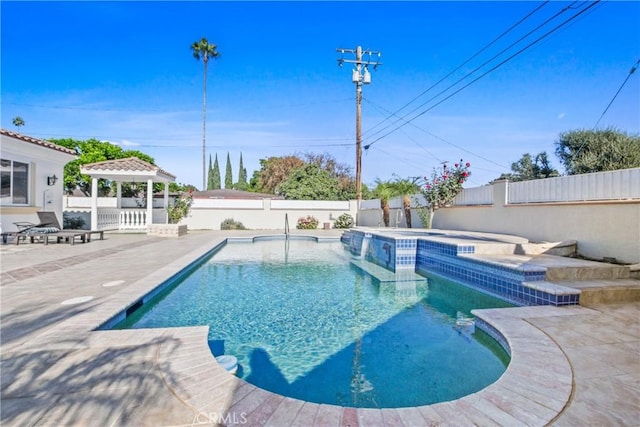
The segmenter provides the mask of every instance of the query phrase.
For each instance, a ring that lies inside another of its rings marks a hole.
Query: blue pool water
[[[410,273],[397,282],[388,281],[391,272],[379,272],[347,252],[340,243],[320,243],[302,240],[273,240],[253,243],[229,243],[179,283],[172,285],[123,321],[115,328],[138,328],[210,325],[209,344],[214,355],[228,354],[236,356],[240,365],[238,375],[254,385],[276,393],[313,402],[355,407],[399,407],[416,406],[454,399],[474,392],[494,382],[505,370],[510,358],[498,343],[473,325],[471,310],[476,308],[505,307],[510,304],[436,276],[424,278]],[[365,273],[363,267],[377,276]]]

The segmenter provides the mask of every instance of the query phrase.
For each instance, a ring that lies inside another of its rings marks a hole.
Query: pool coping
[[[126,345],[132,342],[160,342],[157,360],[167,387],[197,414],[195,424],[211,422],[211,414],[231,414],[254,423],[278,425],[340,423],[351,420],[353,425],[364,424],[392,424],[391,420],[398,420],[408,425],[435,423],[470,424],[512,424],[545,425],[557,418],[569,401],[573,390],[573,373],[567,357],[551,338],[526,320],[541,317],[586,314],[593,310],[578,306],[561,307],[541,306],[478,310],[472,313],[501,334],[511,351],[511,361],[505,372],[496,382],[477,392],[456,400],[412,408],[379,409],[343,407],[305,402],[271,393],[249,384],[225,371],[215,360],[207,344],[208,326],[138,330],[95,330],[104,322],[132,305],[190,265],[227,240],[223,238],[203,245],[105,299],[102,303],[58,324],[22,347],[37,347],[43,342],[68,341],[73,335],[76,347],[83,348],[105,345]],[[164,344],[159,338],[179,338],[180,346]]]

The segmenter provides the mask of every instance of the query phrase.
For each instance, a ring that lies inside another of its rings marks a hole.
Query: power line
[[[430,91],[442,82],[471,61],[514,29],[521,24],[547,4],[551,0],[546,0],[529,13],[507,29],[494,39],[483,47],[470,57],[436,82],[397,110],[365,132],[365,135],[377,127],[391,118],[404,109],[421,97]]]
[[[149,140],[153,141],[190,140],[198,138],[194,136],[169,138],[169,137],[158,138],[152,137],[120,136],[88,135],[76,135],[69,136],[69,134],[64,135],[47,133],[39,133],[30,133],[31,136],[47,139],[69,138],[78,139],[95,139],[101,141],[107,141],[114,144],[121,145],[111,141],[124,140],[133,140],[140,141]],[[333,138],[301,138],[281,139],[281,141],[298,142],[305,143],[305,147],[353,147],[353,142],[337,143],[330,143],[330,141],[351,141],[351,138],[341,137]],[[125,145],[129,147],[160,148],[200,148],[202,145],[176,144],[136,144],[132,145]],[[274,147],[278,148],[287,147],[296,148],[300,145],[268,145],[268,147]],[[324,142],[316,144],[306,144],[310,141]],[[220,147],[228,147],[228,145],[221,146]],[[255,147],[255,143],[250,146]]]
[[[426,130],[412,122],[408,122],[407,124],[411,124],[415,128],[429,135],[434,138],[465,152],[495,165],[508,170],[511,168],[496,162],[483,156],[445,139]],[[372,144],[369,144],[364,146],[365,151],[369,149]],[[436,158],[437,161],[443,161],[440,159]],[[404,120],[403,117],[399,119]],[[367,100],[368,102],[372,101]]]
[[[437,157],[422,145],[418,143],[418,142],[402,129],[401,128],[401,132],[418,147],[425,151],[429,156],[440,162],[443,160]],[[362,98],[367,102],[380,111],[384,112],[386,114],[390,114],[390,116],[395,116],[397,117],[395,113],[392,113],[387,109],[373,102],[367,98]],[[365,146],[365,152],[368,148],[368,146]]]
[[[200,110],[194,109],[190,109],[178,111],[168,111],[164,109],[134,108],[111,108],[91,107],[73,106],[51,105],[11,102],[2,101],[0,105],[10,105],[22,107],[26,107],[48,109],[73,110],[86,111],[109,112],[126,112],[151,113],[155,112],[172,113],[180,112],[185,113],[190,113],[201,112]],[[285,108],[310,106],[311,105],[333,105],[338,102],[342,102],[348,100],[352,100],[352,97],[346,98],[342,97],[324,101],[298,103],[274,105],[273,104],[265,105],[261,104],[255,107],[253,107],[254,109],[262,107],[272,109],[275,107]]]
[[[497,69],[514,58],[522,53],[567,24],[600,2],[602,0],[597,0],[589,4],[589,6],[583,9],[554,28],[516,52],[490,69],[473,80],[442,99],[430,107],[411,118],[390,131],[379,137],[372,142],[368,144],[369,147],[394,132],[420,117],[457,94],[471,85]]]
[[[577,1],[575,1],[569,5],[563,8],[551,17],[547,19],[536,27],[525,34],[505,48],[465,75],[435,95],[402,116],[403,119],[418,110],[445,93],[463,81],[470,77],[486,65],[532,34],[557,17],[571,8]],[[379,130],[369,137],[374,136],[391,127],[401,120],[397,120],[392,123]]]
[[[592,131],[595,130],[600,122],[627,82],[638,67],[640,63],[640,59],[633,65],[630,69],[626,77],[618,89],[613,97],[604,110],[596,123],[592,129]],[[572,160],[576,160],[575,159],[585,146],[587,142],[586,138],[581,145],[580,145],[576,151],[571,157]]]
[[[638,67],[640,63],[640,59],[638,59],[638,60],[631,68],[628,73],[628,74],[623,82],[607,106],[602,113],[600,117],[592,129],[596,129],[598,125],[608,110],[630,78],[633,73],[635,72]]]

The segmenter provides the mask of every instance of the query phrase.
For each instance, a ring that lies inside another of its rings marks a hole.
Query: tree
[[[407,228],[412,228],[411,211],[411,196],[419,192],[420,188],[417,183],[417,179],[403,179],[395,175],[395,180],[391,182],[392,194],[403,197],[403,209],[406,220]]]
[[[220,170],[217,157],[217,153],[216,152],[215,159],[213,168],[212,179],[212,184],[211,188],[212,190],[221,189],[221,177]]]
[[[207,183],[206,190],[211,190],[213,189],[214,181],[214,172],[212,166],[212,161],[211,156],[210,154],[209,163],[209,164],[207,176]]]
[[[336,179],[331,176],[328,171],[324,170],[314,164],[307,163],[291,172],[285,181],[278,185],[275,192],[282,195],[287,199],[302,200],[337,200],[339,191]]]
[[[524,154],[517,162],[512,163],[511,167],[512,173],[502,174],[494,181],[507,179],[512,182],[540,179],[559,176],[559,172],[550,165],[546,151],[535,155],[535,159],[528,153]]]
[[[267,159],[260,159],[261,169],[257,173],[256,191],[266,193],[275,194],[275,190],[277,186],[285,181],[293,170],[302,167],[305,163],[303,160],[295,156],[289,155],[290,156],[278,157],[271,157]]]
[[[209,43],[207,39],[203,37],[200,41],[192,43],[191,48],[193,56],[198,60],[202,59],[204,64],[203,105],[203,136],[202,159],[202,188],[206,189],[205,174],[205,163],[206,141],[206,115],[207,71],[208,62],[210,58],[216,59],[220,55],[215,44]]]
[[[338,183],[339,193],[339,200],[348,200],[356,198],[356,186],[355,179],[352,174],[350,166],[337,162],[335,158],[328,153],[320,154],[306,153],[305,158],[307,163],[315,164],[322,169],[328,171],[330,175],[336,179]]]
[[[179,192],[187,192],[192,193],[198,189],[193,185],[191,184],[185,184],[173,182],[169,182],[169,191],[174,193]]]
[[[12,121],[13,125],[20,129],[20,127],[24,126],[25,124],[24,120],[19,116],[15,116]]]
[[[578,130],[561,133],[556,143],[556,154],[565,168],[566,173],[570,175],[640,167],[640,135],[631,135],[614,128],[609,128],[602,130]]]
[[[233,183],[232,168],[230,160],[229,151],[227,154],[226,164],[225,179],[225,189],[232,189],[233,187]]]
[[[380,203],[382,211],[382,216],[385,227],[389,227],[390,217],[390,207],[389,203],[390,199],[394,196],[393,183],[390,181],[383,181],[379,179],[375,179],[376,186],[373,190],[373,194],[375,197],[380,199]]]
[[[464,163],[461,158],[460,162],[455,164],[453,168],[448,168],[445,161],[441,172],[434,168],[430,179],[425,177],[421,188],[421,192],[427,201],[429,214],[428,224],[423,224],[428,228],[432,228],[433,215],[435,211],[450,204],[462,189],[463,184],[471,174],[469,170],[470,166],[470,162]]]
[[[64,188],[67,193],[72,193],[75,189],[79,189],[86,195],[90,195],[91,189],[91,180],[89,176],[80,173],[80,166],[91,163],[130,157],[136,157],[149,163],[154,164],[154,159],[150,156],[137,150],[124,150],[120,147],[112,144],[94,139],[84,140],[67,139],[49,139],[50,142],[75,150],[78,154],[78,158],[68,163],[64,169]],[[146,189],[146,183],[136,185],[135,188],[125,183],[122,188],[124,197],[133,196]],[[105,180],[98,180],[98,190],[100,195],[108,194],[112,191],[111,183]]]
[[[248,187],[251,191],[267,193],[275,193],[277,187],[288,179],[289,175],[294,171],[306,165],[314,165],[319,169],[327,172],[337,187],[337,192],[334,200],[347,200],[355,198],[355,179],[349,174],[350,170],[349,167],[339,163],[328,154],[305,154],[304,159],[297,155],[290,155],[282,157],[271,157],[267,159],[260,159],[260,163],[261,167],[259,171],[255,171]]]
[[[247,172],[243,165],[243,160],[242,153],[240,153],[239,170],[238,177],[238,181],[235,187],[238,190],[242,190],[242,191],[246,190],[248,185],[247,182]]]

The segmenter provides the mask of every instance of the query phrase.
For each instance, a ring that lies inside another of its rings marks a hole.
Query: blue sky
[[[203,64],[192,57],[189,45],[204,36],[217,45],[222,56],[209,65],[207,91],[207,154],[217,155],[223,172],[228,152],[236,180],[240,152],[249,175],[259,167],[259,158],[300,153],[327,153],[355,169],[355,86],[351,81],[351,66],[337,67],[338,48],[381,50],[383,66],[372,72],[372,83],[363,87],[363,145],[373,144],[362,156],[363,182],[372,185],[376,178],[426,176],[443,161],[470,160],[473,173],[467,186],[482,185],[504,172],[525,153],[547,152],[554,166],[562,171],[553,149],[560,132],[593,128],[640,56],[640,2],[600,2],[548,36],[544,35],[594,2],[431,2],[1,2],[1,119],[2,127],[13,130],[12,117],[21,116],[26,122],[19,132],[39,138],[96,138],[148,153],[164,169],[178,176],[177,181],[202,186],[202,106]],[[640,133],[640,71],[631,76],[597,127],[612,126],[632,134]],[[542,4],[541,8],[493,44],[488,44]],[[494,70],[488,71],[520,50],[524,50]],[[484,76],[464,89],[460,88],[486,72]],[[463,78],[486,62],[475,74]],[[450,73],[440,84],[427,90]]]

